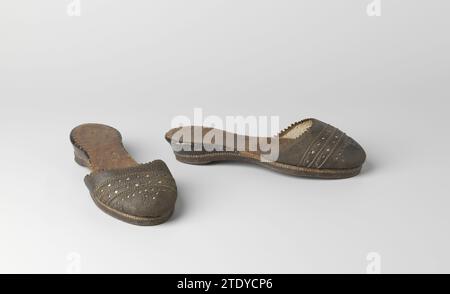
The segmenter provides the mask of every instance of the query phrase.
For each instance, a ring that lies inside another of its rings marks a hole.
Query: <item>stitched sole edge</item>
[[[251,158],[235,152],[215,152],[204,154],[189,154],[174,152],[177,160],[181,162],[189,164],[202,165],[220,161],[238,161],[247,162],[259,165],[281,173],[296,176],[327,179],[340,179],[352,177],[357,175],[360,173],[362,166],[350,169],[323,169],[307,168],[290,165],[277,162],[261,162],[259,159]]]
[[[91,195],[91,197],[96,205],[104,212],[109,215],[115,218],[130,224],[142,226],[150,226],[157,225],[161,224],[165,222],[173,215],[174,209],[173,209],[166,215],[161,216],[157,217],[143,217],[135,216],[124,213],[105,205],[97,200]]]

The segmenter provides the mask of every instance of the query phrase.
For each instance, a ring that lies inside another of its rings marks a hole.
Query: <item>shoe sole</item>
[[[223,152],[214,151],[204,154],[195,154],[195,152],[182,152],[184,153],[174,152],[176,159],[183,163],[197,165],[206,165],[214,162],[229,161],[236,161],[256,164],[274,171],[289,175],[314,178],[329,179],[341,179],[353,177],[360,173],[362,166],[349,169],[320,169],[300,167],[276,162],[264,162],[255,157],[250,154],[249,155],[236,152]]]

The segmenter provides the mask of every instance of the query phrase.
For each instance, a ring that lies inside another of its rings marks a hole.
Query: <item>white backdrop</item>
[[[0,273],[40,272],[136,273],[365,273],[373,251],[383,273],[450,272],[449,234],[450,208],[448,171],[450,142],[448,138],[450,23],[448,15],[450,3],[444,0],[417,1],[381,0],[381,16],[368,16],[366,6],[373,1],[215,0],[104,1],[81,0],[81,10],[73,9],[73,1],[50,1],[14,0],[0,3],[0,118],[2,159],[0,203]],[[306,117],[315,117],[338,127],[356,139],[366,149],[368,160],[361,175],[352,179],[331,181],[289,177],[250,165],[229,163],[206,166],[189,166],[177,162],[163,137],[173,117],[180,115],[192,116],[194,107],[201,107],[206,115],[278,115],[283,126]],[[127,149],[140,163],[159,158],[165,160],[178,183],[179,195],[175,214],[169,222],[157,227],[138,227],[121,222],[102,213],[93,203],[83,182],[88,170],[74,164],[69,131],[84,121],[110,124],[121,131]]]

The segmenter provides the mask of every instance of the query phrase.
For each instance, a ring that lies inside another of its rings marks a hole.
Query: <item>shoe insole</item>
[[[214,147],[214,151],[224,151],[238,152],[241,154],[254,158],[258,157],[265,152],[266,148],[262,148],[261,143],[270,144],[273,139],[269,137],[255,137],[231,133],[226,131],[208,127],[194,126],[190,126],[186,127],[182,127],[172,129],[165,135],[167,142],[177,144],[193,145],[212,148]],[[200,151],[198,150],[190,150],[193,151]]]
[[[75,148],[75,158],[78,163],[89,168],[93,171],[115,169],[137,166],[138,164],[129,154],[124,147],[122,141],[122,137],[119,131],[107,125],[89,123],[81,125],[73,129],[70,135],[70,138]]]

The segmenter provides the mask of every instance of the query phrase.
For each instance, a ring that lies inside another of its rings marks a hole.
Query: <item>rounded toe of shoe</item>
[[[126,213],[134,216],[148,218],[155,218],[166,217],[173,213],[177,197],[176,191],[168,190],[163,190],[155,189],[155,191],[151,193],[145,195],[141,197],[136,201],[126,208]]]
[[[340,157],[338,156],[338,168],[349,169],[357,168],[362,166],[366,159],[366,154],[363,148],[356,141],[349,137],[349,142],[343,150]]]
[[[354,140],[351,138],[347,138],[348,142],[342,150],[336,152],[326,163],[322,168],[331,169],[351,169],[360,168],[366,160],[366,154],[363,148]]]

